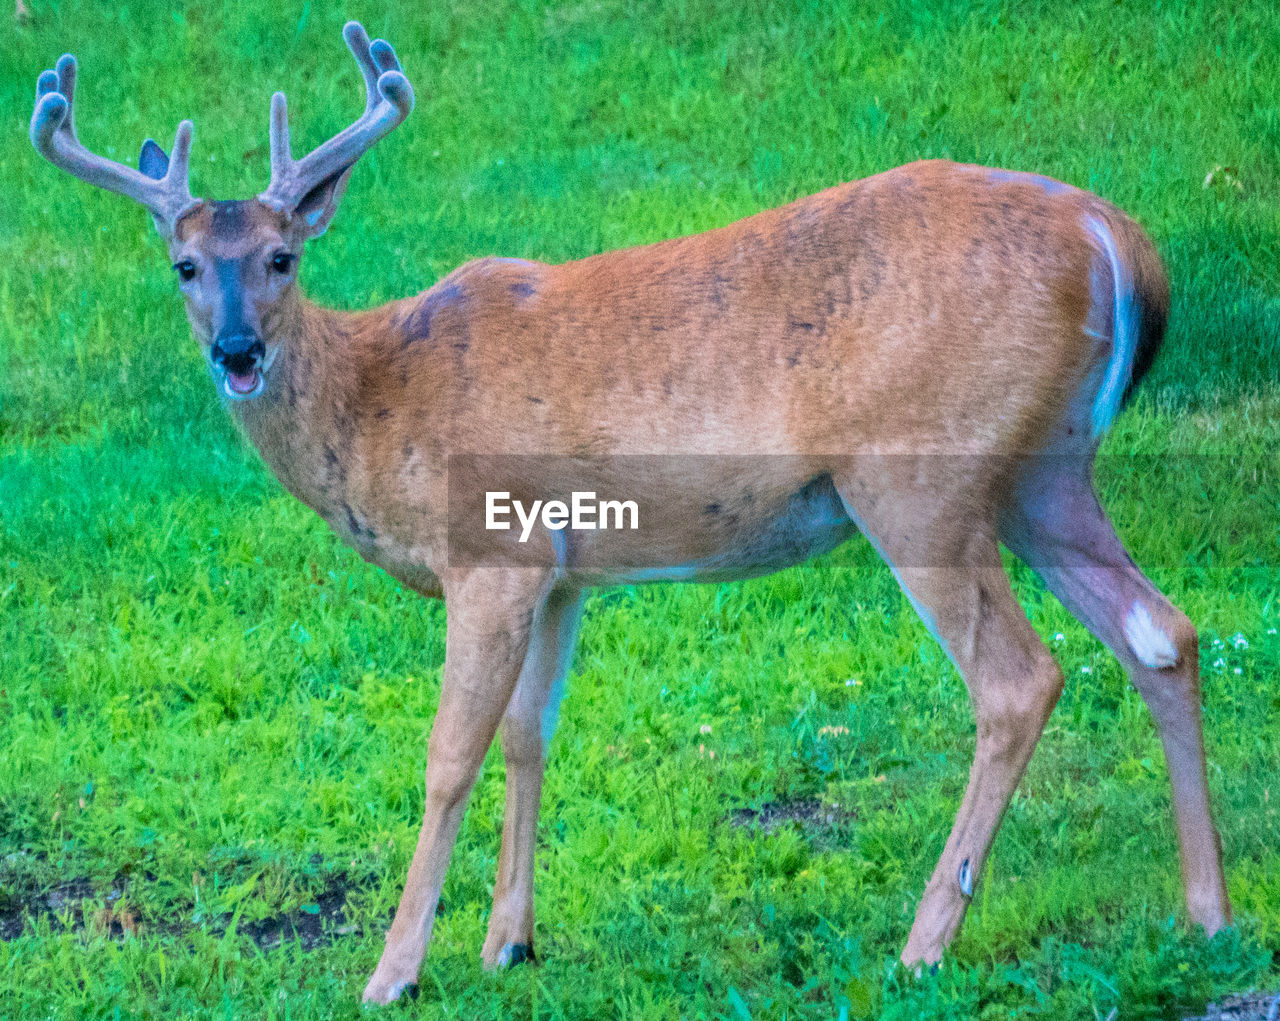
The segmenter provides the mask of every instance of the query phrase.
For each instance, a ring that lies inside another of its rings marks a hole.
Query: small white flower
[[[1056,643],[1061,643],[1065,642],[1065,636],[1062,632],[1057,632],[1053,637],[1053,641]]]
[[[1249,648],[1249,643],[1242,633],[1237,632],[1231,639],[1232,644],[1234,648],[1240,650]]]
[[[1212,666],[1216,669],[1224,669],[1227,664],[1225,658],[1219,657],[1213,661]]]
[[[1235,667],[1233,671],[1235,675],[1242,675],[1242,667]]]
[[[1088,665],[1085,665],[1080,667],[1080,673],[1088,675],[1092,674],[1092,667]]]
[[[848,678],[844,683],[846,687],[861,686],[862,682],[856,678]]]
[[[710,735],[712,733],[712,729],[711,725],[707,724],[700,725],[700,734],[706,735]]]

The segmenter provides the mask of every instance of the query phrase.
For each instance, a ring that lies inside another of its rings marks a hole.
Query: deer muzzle
[[[220,376],[223,392],[232,400],[244,400],[257,396],[265,387],[262,371],[262,364],[265,353],[265,345],[254,333],[242,332],[226,336],[219,336],[211,347],[210,358],[216,372]]]

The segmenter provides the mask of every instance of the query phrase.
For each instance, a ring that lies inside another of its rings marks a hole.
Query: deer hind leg
[[[535,618],[550,589],[550,573],[523,569],[502,571],[489,568],[445,578],[444,589],[448,617],[445,661],[440,699],[429,742],[423,822],[402,895],[381,959],[365,990],[365,1003],[389,1003],[415,982],[428,943],[437,904],[466,803],[487,750],[510,701],[526,657]]]
[[[500,736],[506,767],[506,797],[502,839],[492,912],[482,955],[487,967],[505,967],[533,958],[534,900],[534,862],[538,819],[547,748],[556,725],[565,679],[570,665],[582,609],[581,592],[554,590],[535,616],[529,648],[516,688],[501,723]]]
[[[1201,715],[1197,633],[1192,623],[1136,568],[1095,496],[1088,468],[1077,462],[1048,459],[1031,469],[1017,490],[1018,498],[1002,526],[1002,536],[1013,551],[1034,568],[1065,607],[1117,656],[1153,715],[1163,744],[1171,782],[1185,894],[1190,918],[1211,935],[1232,920],[1223,874],[1219,836],[1213,820],[1207,786]]]
[[[1001,567],[992,527],[984,522],[966,522],[962,513],[934,512],[924,521],[911,508],[932,505],[925,494],[903,501],[890,512],[883,510],[870,522],[855,512],[844,488],[840,491],[854,520],[884,556],[923,619],[961,673],[970,694],[976,720],[976,746],[968,784],[944,850],[921,899],[902,958],[906,964],[935,963],[960,927],[1003,815],[1062,690],[1062,672],[1028,622]]]

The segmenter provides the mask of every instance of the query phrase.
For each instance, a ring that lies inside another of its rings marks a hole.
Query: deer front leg
[[[550,575],[543,571],[482,568],[443,579],[447,612],[446,654],[440,700],[428,747],[424,819],[398,910],[388,932],[382,957],[362,997],[366,1003],[389,1003],[415,982],[429,939],[444,877],[468,797],[499,722],[507,708],[527,654],[535,615],[549,588]]]
[[[501,726],[500,734],[506,767],[506,797],[502,839],[492,913],[482,955],[486,967],[505,967],[533,958],[534,914],[534,867],[537,827],[547,748],[555,728],[566,675],[572,658],[582,606],[582,595],[576,591],[553,591],[536,613],[527,657]]]

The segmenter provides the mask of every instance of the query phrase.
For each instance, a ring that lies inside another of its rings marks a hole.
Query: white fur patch
[[[1176,666],[1179,661],[1179,655],[1168,635],[1156,625],[1146,607],[1139,602],[1135,602],[1124,622],[1123,628],[1126,639],[1137,658],[1148,668],[1159,669]]]
[[[1132,275],[1122,259],[1110,231],[1101,220],[1091,216],[1086,219],[1086,226],[1098,243],[1109,264],[1112,280],[1112,339],[1113,349],[1104,380],[1096,396],[1092,411],[1093,436],[1096,441],[1106,432],[1119,410],[1125,390],[1130,382],[1137,345],[1139,324]]]

